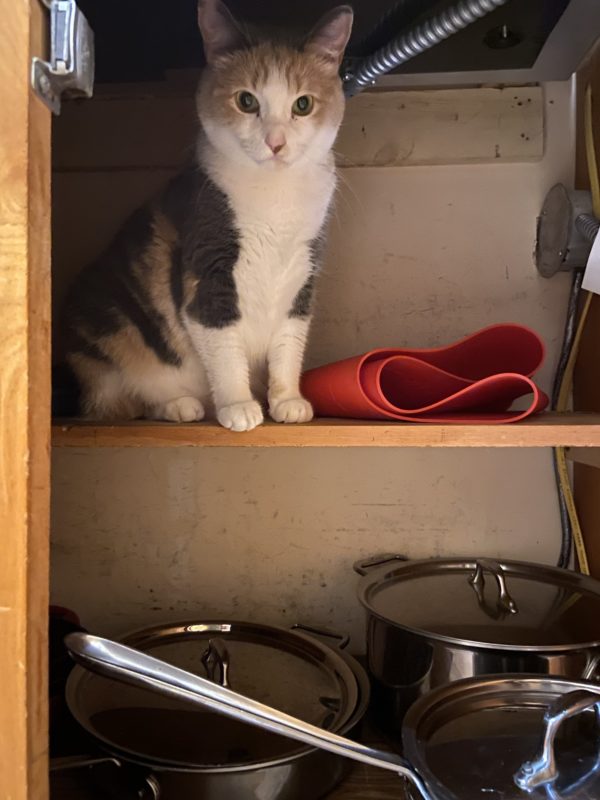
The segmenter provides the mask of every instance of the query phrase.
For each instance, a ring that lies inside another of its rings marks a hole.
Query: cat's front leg
[[[259,403],[253,398],[250,386],[250,372],[248,360],[241,336],[235,325],[220,329],[205,327],[196,323],[190,330],[195,347],[200,354],[206,370],[215,405],[217,418],[220,424],[227,428],[238,432],[251,430],[263,422],[263,412]]]
[[[300,395],[300,379],[310,320],[309,315],[295,315],[286,319],[272,338],[268,352],[269,372],[269,413],[274,421],[286,423],[301,423],[310,421],[314,415],[311,404]]]

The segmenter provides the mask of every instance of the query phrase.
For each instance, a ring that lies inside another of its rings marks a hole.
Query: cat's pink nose
[[[286,143],[285,137],[283,133],[278,131],[275,131],[268,134],[265,139],[266,144],[270,148],[274,155],[277,155],[284,147]]]

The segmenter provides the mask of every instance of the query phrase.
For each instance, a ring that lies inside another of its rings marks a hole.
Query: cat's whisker
[[[347,210],[351,212],[355,210],[361,215],[366,213],[363,197],[354,189],[349,180],[341,171],[338,171],[338,180],[340,185],[338,189],[337,197],[344,202]],[[336,213],[339,211],[336,205]]]
[[[337,166],[341,168],[348,167],[355,167],[359,166],[356,162],[352,161],[348,156],[334,149],[332,151],[334,155]]]

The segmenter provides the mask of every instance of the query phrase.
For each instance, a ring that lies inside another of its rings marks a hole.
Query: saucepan
[[[122,644],[81,633],[69,634],[65,642],[75,660],[91,671],[125,683],[150,689],[167,697],[194,704],[261,729],[357,761],[395,773],[406,781],[412,800],[480,800],[485,797],[507,800],[596,800],[600,795],[600,689],[590,682],[535,676],[499,676],[463,680],[433,691],[412,706],[405,719],[403,737],[405,757],[368,747],[279,711],[205,679]]]
[[[91,755],[54,762],[53,769],[72,769],[110,759],[114,765],[93,769],[94,782],[107,781],[106,796],[121,795],[120,786],[133,787],[133,794],[151,800],[182,800],[188,798],[207,800],[305,800],[324,796],[345,778],[350,764],[345,758],[255,729],[241,723],[139,687],[121,684],[77,666],[69,677],[65,696],[73,717],[91,737]],[[351,735],[361,720],[369,703],[369,679],[361,665],[344,650],[348,638],[338,633],[297,625],[290,629],[230,619],[197,619],[165,623],[128,634],[122,643],[276,708],[310,723],[342,735]]]
[[[520,673],[558,676],[576,680],[594,680],[600,660],[600,581],[572,571],[528,562],[473,557],[409,560],[397,555],[384,555],[356,564],[354,569],[362,576],[358,589],[359,600],[367,611],[367,645],[368,669],[372,676],[373,706],[379,725],[391,734],[401,734],[404,714],[417,699],[431,690],[457,680],[491,674]]]

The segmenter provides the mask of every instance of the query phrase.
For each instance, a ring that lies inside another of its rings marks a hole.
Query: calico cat
[[[193,164],[176,177],[152,203],[134,213],[103,256],[80,274],[69,294],[66,307],[67,360],[81,384],[83,412],[91,419],[129,419],[141,417],[187,422],[202,419],[207,411],[214,412],[221,425],[236,431],[248,431],[262,422],[261,393],[266,392],[270,416],[277,422],[306,422],[312,418],[312,407],[300,394],[299,382],[311,314],[315,276],[336,178],[332,148],[345,108],[338,68],[351,32],[352,9],[342,5],[327,13],[304,40],[295,45],[253,37],[235,21],[220,0],[199,0],[198,17],[207,63],[196,94],[200,131]]]

